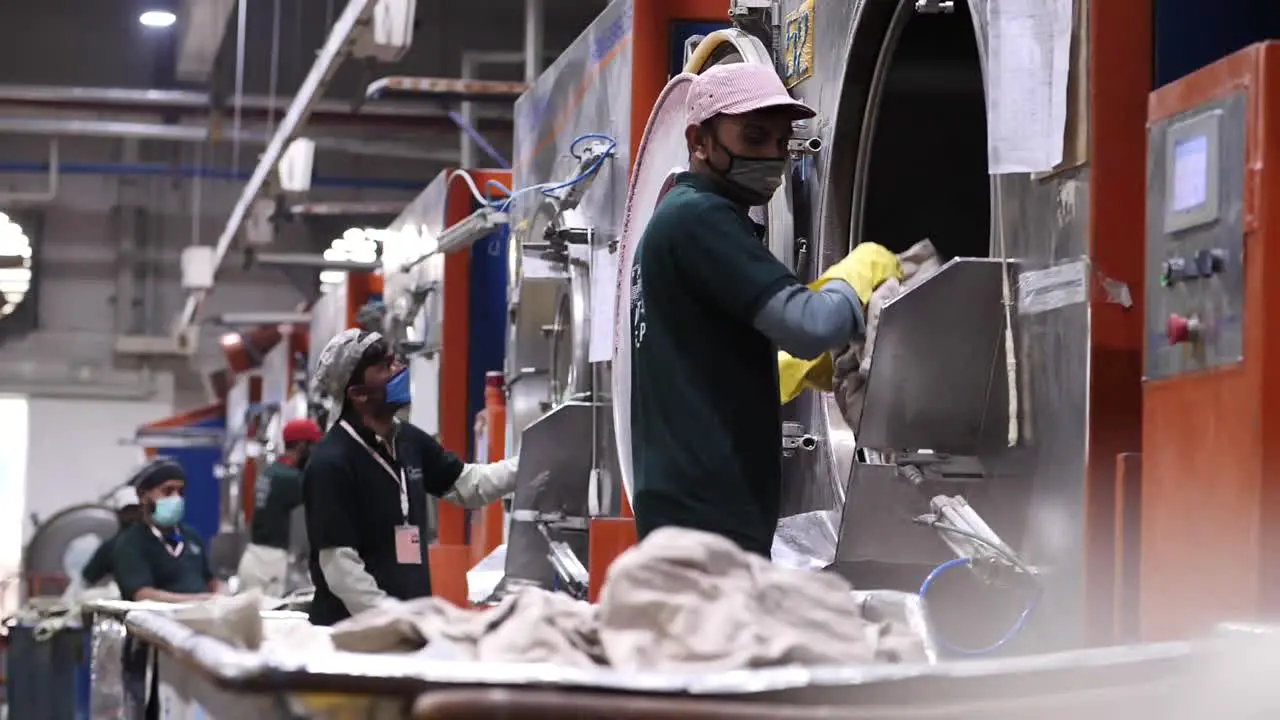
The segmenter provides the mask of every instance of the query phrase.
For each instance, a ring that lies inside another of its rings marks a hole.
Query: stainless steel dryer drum
[[[39,524],[24,551],[23,560],[23,571],[30,585],[23,592],[31,596],[60,595],[65,588],[64,580],[79,574],[98,546],[115,535],[119,528],[116,509],[103,505],[88,504],[72,506],[61,510]]]

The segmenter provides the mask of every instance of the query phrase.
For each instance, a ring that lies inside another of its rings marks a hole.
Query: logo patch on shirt
[[[417,467],[408,467],[406,469],[409,481],[422,482],[424,477],[422,469]]]
[[[197,555],[197,556],[201,554],[201,548],[196,545],[192,545],[190,548],[193,555]]]

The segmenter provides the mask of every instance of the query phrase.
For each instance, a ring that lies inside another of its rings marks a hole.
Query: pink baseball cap
[[[790,96],[781,79],[772,67],[756,63],[739,62],[716,65],[693,78],[690,86],[687,113],[688,125],[698,125],[718,115],[739,115],[769,108],[790,108],[796,119],[812,118],[818,113],[810,107]]]

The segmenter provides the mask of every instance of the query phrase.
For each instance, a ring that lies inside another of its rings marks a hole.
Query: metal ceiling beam
[[[254,202],[263,190],[286,148],[302,128],[340,65],[350,56],[357,33],[367,26],[376,0],[350,0],[335,22],[310,71],[299,87],[294,98],[232,211],[215,247],[213,260],[215,275],[235,240]],[[174,338],[180,341],[186,338],[195,321],[200,304],[208,291],[192,291],[189,296],[173,327]]]
[[[176,74],[181,81],[204,83],[208,81],[224,40],[228,24],[236,6],[236,0],[182,0],[180,13],[181,33],[179,40]]]
[[[0,117],[0,134],[16,134],[61,137],[127,138],[165,142],[198,143],[213,141],[214,137],[209,129],[202,126],[96,120]],[[420,143],[366,140],[355,138],[325,137],[312,137],[318,148],[352,155],[401,158],[454,164],[461,155],[457,149],[424,147]],[[217,140],[227,141],[236,139],[245,144],[267,145],[272,139],[264,133],[243,129],[238,135],[229,129],[219,133]]]

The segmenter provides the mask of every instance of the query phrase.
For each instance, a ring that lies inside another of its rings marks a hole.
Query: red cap
[[[304,418],[290,421],[284,425],[282,432],[284,442],[290,444],[297,442],[318,441],[323,437],[323,433],[318,424],[312,419]]]

